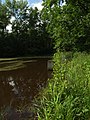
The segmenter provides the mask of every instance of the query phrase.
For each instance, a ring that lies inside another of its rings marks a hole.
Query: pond
[[[21,59],[1,59],[0,62],[0,108],[4,107],[5,106],[9,106],[18,107],[18,106],[27,104],[31,102],[36,95],[37,97],[38,92],[46,85],[47,81],[48,78],[52,76],[51,75],[52,71],[48,70],[47,67],[47,61],[51,59],[49,58],[40,58],[36,59],[36,58],[31,59],[27,58],[28,59],[25,58]]]

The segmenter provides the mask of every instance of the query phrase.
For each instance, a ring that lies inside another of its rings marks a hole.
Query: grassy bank
[[[46,89],[44,89],[41,93],[40,97],[37,98],[36,101],[35,107],[38,118],[38,120],[89,120],[90,118],[90,56],[89,54],[79,53],[75,53],[73,56],[72,53],[68,54],[60,53],[59,52],[54,55],[54,68],[53,77],[49,82]]]

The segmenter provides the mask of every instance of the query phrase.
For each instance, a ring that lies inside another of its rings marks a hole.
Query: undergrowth
[[[35,102],[36,102],[35,106],[36,112],[37,112],[38,120],[89,120],[90,118],[90,56],[89,54],[81,53],[74,53],[76,54],[68,53],[63,53],[57,52],[54,56],[54,62],[53,77],[52,79],[48,81],[48,85],[47,86],[41,93],[40,97],[36,98]]]

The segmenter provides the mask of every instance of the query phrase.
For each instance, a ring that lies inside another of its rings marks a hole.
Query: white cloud
[[[10,34],[12,31],[12,25],[10,24],[6,27],[6,31],[7,29]]]
[[[39,9],[37,10],[42,10],[43,6],[42,7],[42,2],[37,2],[39,3],[33,3],[32,2],[31,7],[35,8],[36,7]]]
[[[66,4],[65,0],[63,4],[62,2],[62,6],[66,5]]]
[[[13,15],[10,20],[11,24],[15,19],[15,17]]]

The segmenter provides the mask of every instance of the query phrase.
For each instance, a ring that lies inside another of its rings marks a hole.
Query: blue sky
[[[35,7],[37,7],[40,11],[42,9],[42,5],[40,4],[42,4],[42,0],[28,0],[28,1],[30,5],[30,6]]]
[[[42,0],[27,0],[30,6],[35,7],[37,7],[40,11],[42,9],[42,5],[40,4],[42,4]],[[3,3],[5,0],[2,0]]]
[[[27,0],[30,4],[39,3],[43,2],[41,1],[43,0]],[[5,0],[2,0],[3,3]]]
[[[43,1],[41,0],[28,0],[28,1],[30,4],[35,3],[39,3]]]

